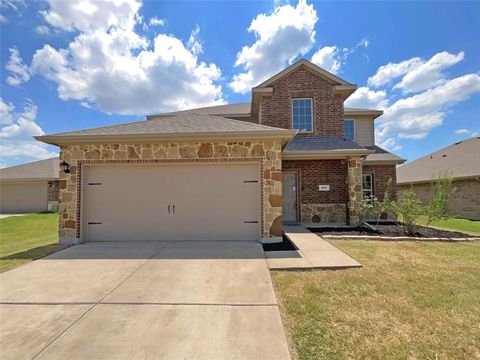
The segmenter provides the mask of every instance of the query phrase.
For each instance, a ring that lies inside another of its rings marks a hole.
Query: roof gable
[[[287,75],[301,66],[305,66],[310,71],[328,81],[334,85],[345,86],[354,86],[350,83],[323,69],[309,61],[305,59],[301,59],[270,78],[253,88],[256,89],[265,88],[271,86],[274,82],[283,77]]]

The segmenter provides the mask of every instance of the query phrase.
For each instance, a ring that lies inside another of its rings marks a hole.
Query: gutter
[[[373,153],[373,151],[369,150],[360,149],[356,150],[349,150],[345,149],[345,150],[316,151],[290,151],[282,153],[282,159],[287,160],[293,160],[326,159],[346,159],[353,156],[364,156]]]
[[[397,160],[366,160],[362,161],[362,164],[365,165],[395,165],[402,164],[407,161],[404,159],[399,159]]]

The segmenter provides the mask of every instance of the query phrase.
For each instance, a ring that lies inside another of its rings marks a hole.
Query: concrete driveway
[[[267,265],[261,245],[254,242],[168,242],[164,243],[91,243],[70,248],[0,275],[0,343],[2,359],[63,359],[67,358],[86,359],[289,359],[288,349]]]

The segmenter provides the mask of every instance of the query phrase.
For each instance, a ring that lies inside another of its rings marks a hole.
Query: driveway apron
[[[255,242],[206,242],[109,243],[89,243],[70,248],[0,275],[0,358],[5,359],[63,359],[67,358],[90,359],[290,359],[288,349],[266,261],[261,245]]]

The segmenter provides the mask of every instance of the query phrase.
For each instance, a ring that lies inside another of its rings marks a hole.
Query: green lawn
[[[437,243],[405,242],[387,243],[383,242],[338,240],[331,242],[363,264],[364,268],[332,271],[319,271],[271,272],[294,359],[480,359],[480,243]]]
[[[36,259],[40,258],[64,248],[64,246],[58,245],[58,213],[39,213],[22,216],[17,216],[0,219],[0,273]]]
[[[449,219],[435,221],[430,224],[430,226],[448,230],[464,232],[474,235],[480,235],[480,221],[476,221],[464,219],[456,218],[447,218]],[[426,224],[427,220],[427,216],[421,216],[419,220],[420,224]]]

